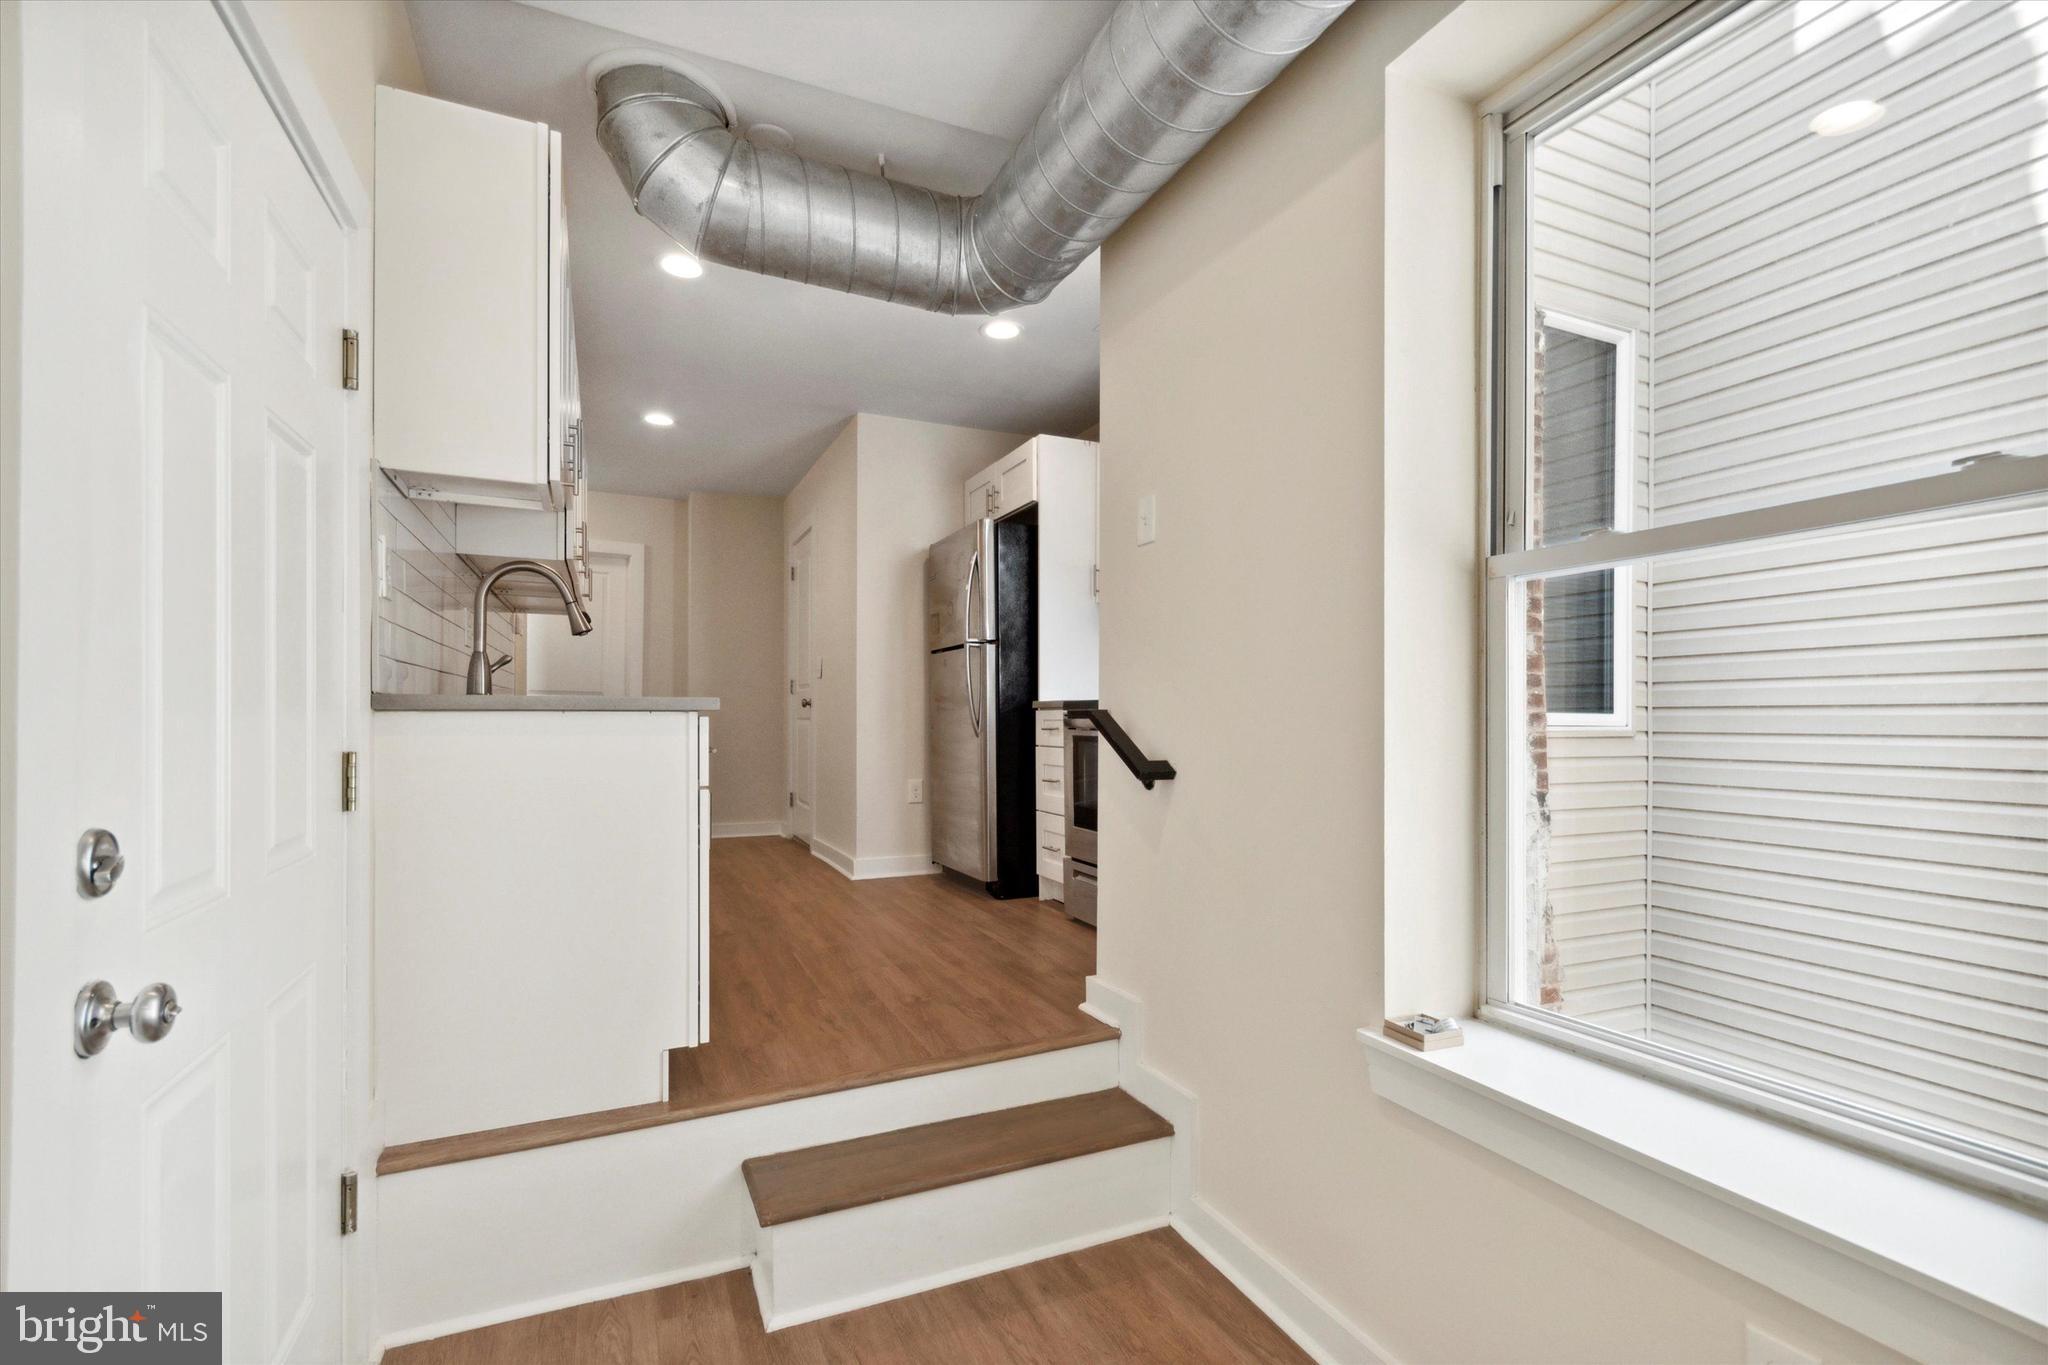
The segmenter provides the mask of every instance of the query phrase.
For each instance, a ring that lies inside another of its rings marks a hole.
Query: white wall
[[[1829,1360],[1895,1358],[1813,1313],[1371,1096],[1354,1032],[1405,992],[1461,1013],[1472,1003],[1478,794],[1476,693],[1454,675],[1473,650],[1470,633],[1425,615],[1461,604],[1476,614],[1477,503],[1442,494],[1433,461],[1467,459],[1443,477],[1476,489],[1477,420],[1470,381],[1478,351],[1476,306],[1458,289],[1429,329],[1408,328],[1444,252],[1470,271],[1478,246],[1465,218],[1386,221],[1387,176],[1439,178],[1457,170],[1460,144],[1424,109],[1428,149],[1387,149],[1386,67],[1449,7],[1387,1],[1354,9],[1105,246],[1103,273],[1104,692],[1140,745],[1175,762],[1180,778],[1147,793],[1112,767],[1103,784],[1100,973],[1145,1003],[1145,1059],[1197,1096],[1195,1193],[1400,1361],[1739,1361],[1749,1320]],[[1586,7],[1513,3],[1461,15],[1445,70],[1468,72],[1501,61],[1495,45],[1549,21],[1542,45],[1514,51],[1526,65],[1586,18]],[[1406,387],[1390,341],[1439,348],[1455,393]],[[1137,497],[1158,495],[1159,540],[1138,548],[1129,530]],[[1415,918],[1448,921],[1401,953]],[[1462,442],[1425,419],[1432,408],[1466,427]],[[1405,216],[1430,186],[1395,186]],[[1438,1273],[1403,1273],[1418,1254],[1441,1259]],[[1386,981],[1393,963],[1436,981]],[[1432,594],[1421,607],[1400,598],[1415,583]]]
[[[855,661],[856,617],[856,450],[859,420],[851,418],[784,502],[783,533],[784,555],[807,531],[812,538],[811,565],[813,591],[812,651],[822,670],[814,689],[813,721],[816,750],[813,836],[842,868],[851,866],[856,842],[857,779],[856,774],[857,691]]]
[[[784,577],[781,541],[784,502],[774,497],[700,492],[688,498],[688,676],[684,694],[718,697],[719,709],[711,716],[713,833],[764,832],[766,827],[780,827],[787,813],[783,723],[784,669]]]
[[[858,602],[857,827],[855,853],[863,873],[928,871],[930,851],[929,805],[907,802],[907,781],[926,776],[927,747],[924,565],[930,544],[962,526],[962,495],[966,478],[1027,440],[1028,436],[863,414],[857,421],[858,498],[857,589]]]

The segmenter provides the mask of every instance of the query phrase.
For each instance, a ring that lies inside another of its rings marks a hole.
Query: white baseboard
[[[784,822],[779,820],[766,821],[714,822],[711,829],[711,838],[779,836],[786,833]]]
[[[855,860],[855,869],[850,875],[856,880],[928,875],[935,875],[939,869],[927,853],[860,858]]]
[[[939,870],[927,854],[906,854],[858,858],[814,835],[810,845],[813,854],[850,880],[863,880],[936,874]]]
[[[855,861],[851,855],[827,842],[821,837],[814,834],[810,842],[810,849],[813,855],[850,879],[855,878]]]
[[[1145,1011],[1142,999],[1099,976],[1089,976],[1082,1011],[1120,1030],[1118,1059],[1120,1086],[1173,1124],[1173,1227],[1310,1356],[1325,1365],[1395,1365],[1393,1357],[1264,1249],[1210,1207],[1195,1191],[1198,1143],[1197,1098],[1189,1089],[1145,1062]]]
[[[1320,1365],[1395,1365],[1395,1358],[1265,1250],[1197,1196],[1176,1211],[1171,1224],[1184,1238]]]
[[[662,1272],[538,1299],[408,1329],[380,1339],[375,1350],[379,1359],[390,1349],[585,1304],[659,1288],[747,1268],[754,1259],[750,1256],[735,1256],[669,1272]]]

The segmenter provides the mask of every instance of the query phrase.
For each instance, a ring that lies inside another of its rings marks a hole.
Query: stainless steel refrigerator
[[[1015,517],[1003,522],[978,520],[929,548],[926,566],[928,774],[933,860],[1001,897],[1036,895],[1032,691],[1035,679],[1033,602],[1035,527]]]

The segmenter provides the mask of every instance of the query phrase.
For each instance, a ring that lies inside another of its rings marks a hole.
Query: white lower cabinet
[[[667,1051],[704,1042],[708,967],[706,714],[688,711],[379,710],[373,717],[374,762],[370,783],[375,869],[375,1024],[378,1089],[387,1143],[396,1144],[659,1101],[666,1097]]]
[[[1037,853],[1039,874],[1042,879],[1062,883],[1064,878],[1065,837],[1065,816],[1039,811],[1037,819]]]
[[[1064,712],[1044,709],[1036,712],[1037,719],[1034,780],[1036,789],[1036,856],[1042,899],[1064,901],[1065,811]]]

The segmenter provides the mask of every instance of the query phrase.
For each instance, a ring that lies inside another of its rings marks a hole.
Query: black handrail
[[[1086,709],[1077,708],[1069,712],[1093,723],[1100,735],[1146,789],[1151,790],[1157,781],[1175,779],[1175,768],[1166,760],[1147,758],[1107,710],[1098,708]]]

